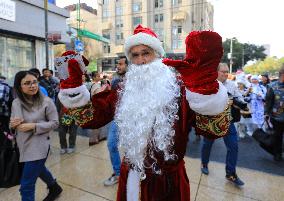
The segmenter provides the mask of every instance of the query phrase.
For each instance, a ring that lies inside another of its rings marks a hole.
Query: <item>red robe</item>
[[[153,173],[151,169],[145,169],[146,179],[142,180],[140,184],[140,197],[141,201],[190,201],[190,187],[188,178],[186,173],[184,160],[183,160],[186,150],[188,139],[188,135],[191,127],[196,125],[201,121],[195,122],[198,116],[189,107],[188,101],[186,99],[186,94],[185,87],[182,83],[181,88],[181,98],[178,100],[179,108],[178,114],[179,118],[175,123],[174,127],[175,131],[173,150],[178,157],[176,161],[165,161],[162,153],[154,152],[156,160],[157,158],[157,163],[161,170],[162,174],[160,175]],[[115,108],[117,100],[117,92],[113,90],[109,91],[106,91],[95,94],[92,98],[92,104],[79,109],[71,109],[70,112],[75,118],[79,125],[84,128],[98,128],[105,125],[112,120],[115,112]],[[129,169],[129,165],[123,161],[121,167],[117,197],[117,201],[127,201],[127,181]],[[219,130],[226,130],[228,127],[228,119],[224,118],[224,114],[222,118],[214,116],[217,121],[223,123],[218,125]],[[210,124],[207,119],[211,120],[211,117],[207,117],[203,123],[203,128],[205,124]],[[152,164],[149,158],[146,157],[144,164]],[[213,123],[217,125],[215,120]],[[197,132],[200,129],[196,128]],[[211,132],[216,132],[215,130]]]
[[[156,153],[155,152],[155,156],[158,160],[158,165],[162,171],[161,175],[154,174],[151,169],[146,169],[146,179],[141,181],[140,186],[140,197],[141,201],[190,201],[190,189],[189,180],[186,173],[184,160],[183,160],[186,150],[187,143],[188,139],[188,134],[195,118],[193,111],[189,109],[189,106],[185,96],[185,89],[184,85],[181,89],[181,97],[179,101],[180,108],[178,112],[179,120],[175,124],[174,129],[175,127],[174,148],[173,146],[174,152],[179,158],[175,161],[165,161],[162,154]],[[129,168],[128,164],[123,162],[121,167],[118,190],[117,195],[117,201],[126,201],[127,193],[126,187],[128,175]]]

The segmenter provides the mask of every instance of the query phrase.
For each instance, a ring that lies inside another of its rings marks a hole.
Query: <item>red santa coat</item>
[[[199,125],[202,118],[190,109],[186,96],[185,86],[181,83],[181,96],[179,102],[179,109],[178,113],[179,119],[175,122],[174,129],[175,129],[174,144],[173,148],[174,152],[178,157],[176,161],[165,161],[164,156],[160,153],[155,152],[155,158],[157,159],[157,163],[162,173],[161,175],[156,174],[150,169],[145,169],[146,179],[142,180],[140,184],[140,197],[141,201],[190,201],[190,190],[189,181],[186,172],[183,158],[185,154],[188,140],[188,136],[191,126]],[[92,103],[79,109],[72,109],[68,112],[75,117],[77,124],[84,128],[99,128],[105,125],[112,120],[115,112],[115,108],[118,97],[117,92],[113,90],[109,91],[104,91],[94,95],[92,98]],[[223,115],[209,116],[211,117],[205,119],[203,126],[206,124],[217,126],[218,128],[213,130],[206,134],[205,130],[201,131],[203,135],[211,135],[209,133],[222,131],[226,132],[228,128],[229,116],[225,111]],[[117,197],[117,201],[127,201],[127,181],[129,169],[129,165],[123,161],[121,167]],[[152,164],[149,158],[146,157],[144,164]],[[221,124],[217,125],[216,122],[222,122]],[[209,122],[213,119],[216,119],[212,122]],[[197,131],[201,129],[196,127]],[[197,123],[194,122],[198,119]]]
[[[190,109],[185,94],[185,87],[181,86],[181,97],[179,101],[180,108],[178,112],[179,120],[174,124],[175,131],[174,144],[173,148],[178,158],[176,161],[165,161],[162,154],[155,152],[155,156],[158,160],[158,165],[162,171],[161,175],[154,174],[151,170],[146,169],[146,179],[141,182],[141,190],[140,188],[141,201],[152,201],[156,200],[167,201],[190,201],[190,192],[189,181],[186,172],[183,158],[185,154],[188,138],[189,131],[194,122],[195,116],[194,112]],[[93,114],[94,119],[80,125],[80,126],[88,128],[98,128],[106,124],[112,120],[114,115],[117,98],[117,94],[116,91],[105,91],[92,96]],[[127,190],[126,186],[127,182],[129,167],[125,162],[122,162],[120,174],[119,185],[117,195],[117,201],[126,201]],[[75,110],[71,110],[75,116],[79,115],[84,122],[84,117],[88,116],[86,110],[78,111],[74,113]],[[145,161],[146,163],[150,161]]]
[[[153,173],[152,169],[146,169],[146,179],[142,180],[140,184],[140,200],[143,201],[190,201],[190,189],[189,180],[186,173],[184,160],[183,160],[186,150],[187,143],[189,130],[193,123],[195,118],[194,112],[189,108],[188,103],[185,96],[185,88],[183,85],[181,88],[181,97],[179,101],[179,105],[180,107],[178,113],[179,119],[174,126],[175,130],[174,143],[173,149],[175,154],[177,154],[178,158],[176,161],[165,161],[162,154],[156,153],[154,154],[158,161],[158,165],[161,169],[162,174],[160,175]],[[129,169],[129,165],[123,162],[121,167],[118,190],[117,195],[117,201],[126,201],[127,195],[127,181]],[[147,164],[147,158],[145,162]]]

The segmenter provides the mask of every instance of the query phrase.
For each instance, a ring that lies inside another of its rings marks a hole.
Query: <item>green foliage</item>
[[[236,38],[233,38],[232,45],[233,55],[232,53],[233,60],[232,71],[235,72],[239,69],[243,69],[242,68],[248,61],[255,60],[262,60],[268,56],[264,53],[265,49],[263,46],[259,46],[252,44],[245,43],[243,44],[239,42]],[[224,52],[222,60],[222,62],[230,64],[230,61],[228,58],[228,53],[230,53],[231,39],[226,39],[223,43]]]
[[[257,63],[247,66],[245,66],[244,69],[245,73],[256,74],[269,74],[273,75],[277,74],[281,66],[284,62],[284,57],[279,59],[278,59],[275,57],[267,57],[265,60],[256,62]]]
[[[92,60],[87,67],[88,72],[92,72],[97,71],[97,60]]]

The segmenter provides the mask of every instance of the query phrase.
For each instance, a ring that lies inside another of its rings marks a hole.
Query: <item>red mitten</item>
[[[185,41],[186,45],[186,56],[184,60],[178,60],[176,61],[168,59],[164,59],[163,62],[164,64],[175,67],[177,71],[181,74],[181,78],[188,89],[193,92],[205,95],[215,94],[218,92],[219,86],[217,79],[218,74],[217,69],[223,54],[222,39],[218,33],[210,31],[192,31],[187,37]]]

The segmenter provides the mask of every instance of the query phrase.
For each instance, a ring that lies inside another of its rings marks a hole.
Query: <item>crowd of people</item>
[[[267,129],[268,125],[274,128],[276,138],[274,160],[278,161],[282,159],[282,144],[284,128],[284,64],[279,71],[279,80],[270,83],[268,75],[257,76],[239,73],[234,81],[228,79],[229,68],[226,64],[220,63],[223,52],[222,39],[217,33],[208,31],[191,32],[186,39],[186,55],[184,60],[163,59],[164,51],[160,41],[152,30],[139,25],[125,42],[125,56],[120,57],[116,66],[117,74],[112,79],[95,72],[88,76],[84,70],[88,63],[85,57],[73,51],[68,51],[62,54],[67,65],[58,65],[60,81],[55,77],[50,69],[43,69],[42,74],[35,68],[15,74],[14,91],[1,77],[0,84],[1,105],[0,109],[1,129],[14,131],[20,153],[20,160],[24,165],[20,186],[22,201],[34,201],[36,181],[38,177],[45,182],[50,191],[44,201],[54,201],[63,190],[45,165],[50,149],[50,133],[57,128],[61,148],[60,154],[69,154],[75,152],[77,131],[78,127],[82,127],[89,135],[89,145],[93,146],[106,137],[112,169],[111,176],[104,181],[105,187],[118,183],[117,201],[177,200],[182,201],[190,201],[190,187],[183,159],[186,151],[189,131],[194,128],[197,135],[203,135],[201,155],[201,172],[208,175],[209,171],[208,165],[212,146],[216,138],[223,138],[227,151],[225,172],[227,180],[238,186],[245,185],[236,172],[238,153],[238,139],[251,136],[257,128]],[[108,125],[107,136],[102,135],[102,127]],[[68,144],[65,136],[69,133]],[[119,153],[119,145],[124,153]]]

